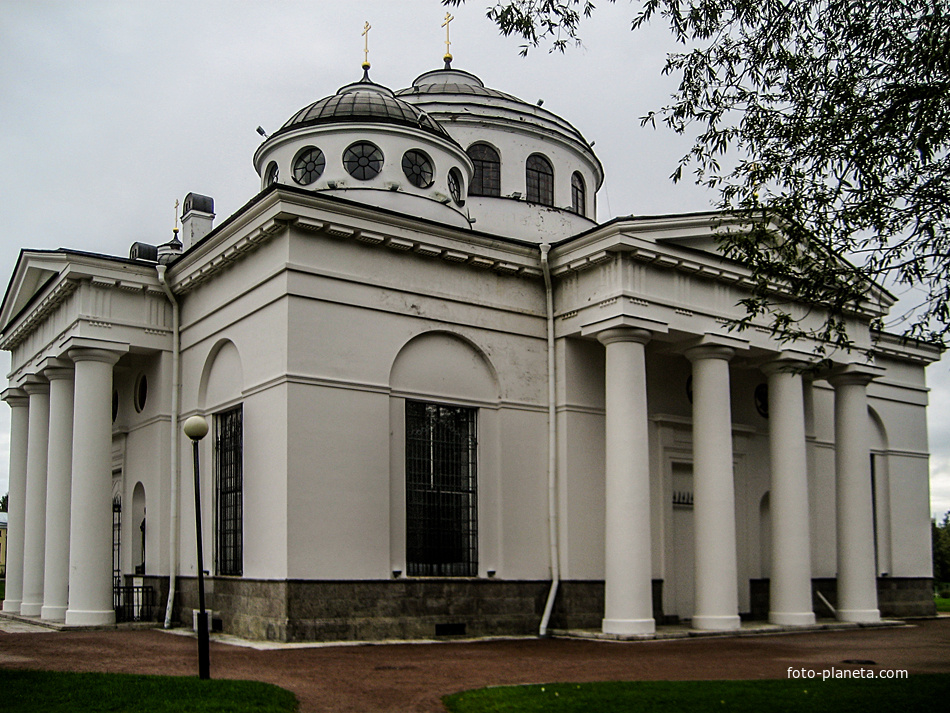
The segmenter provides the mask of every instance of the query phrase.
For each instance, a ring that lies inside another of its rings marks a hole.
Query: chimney
[[[182,220],[182,241],[185,249],[189,248],[212,231],[214,216],[214,205],[213,198],[194,193],[189,193],[184,200]]]

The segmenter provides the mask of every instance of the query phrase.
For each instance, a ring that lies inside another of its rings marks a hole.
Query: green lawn
[[[297,710],[296,696],[274,685],[250,681],[213,680],[203,682],[196,677],[175,677],[85,673],[63,673],[40,671],[0,670],[0,696],[4,713],[68,713],[83,712],[162,713],[251,713],[290,713]]]
[[[836,679],[823,681],[819,678],[807,680],[645,682],[621,682],[494,687],[446,696],[443,700],[451,713],[566,713],[570,712],[585,713],[680,713],[684,711],[710,711],[788,713],[865,713],[872,710],[910,710],[925,711],[942,709],[950,695],[950,675],[917,676],[901,680]]]
[[[939,597],[935,597],[935,601],[936,607],[938,612],[950,612],[950,597],[941,597],[937,596]]]

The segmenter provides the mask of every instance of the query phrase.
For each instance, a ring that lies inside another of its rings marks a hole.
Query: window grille
[[[574,213],[582,216],[586,216],[586,190],[583,178],[579,172],[574,172],[572,176],[572,209]]]
[[[121,557],[121,495],[116,494],[113,498],[112,503],[112,542],[113,564],[113,591],[122,586]]]
[[[215,415],[215,440],[214,465],[216,488],[216,570],[218,574],[240,576],[243,572],[243,408],[238,407]]]
[[[469,148],[467,152],[474,165],[474,175],[468,191],[470,196],[500,196],[500,157],[495,149],[485,144],[475,144]]]
[[[411,576],[477,576],[477,522],[476,409],[407,400],[406,407],[407,566],[407,574]]]
[[[554,176],[553,169],[549,161],[541,155],[533,154],[527,158],[526,167],[526,201],[552,206],[554,205]]]

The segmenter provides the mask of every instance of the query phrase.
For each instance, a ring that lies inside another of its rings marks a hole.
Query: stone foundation
[[[936,612],[933,597],[933,584],[931,578],[880,577],[877,581],[878,605],[882,617],[899,617],[934,616]],[[813,610],[818,618],[828,618],[834,616],[827,606],[815,593],[819,591],[832,606],[837,606],[836,578],[814,578],[812,582],[813,596]],[[750,580],[751,620],[767,620],[769,608],[769,579],[764,579]]]
[[[214,612],[212,624],[227,633],[251,639],[290,642],[437,638],[459,636],[537,635],[550,587],[550,581],[509,581],[493,579],[414,579],[356,581],[278,581],[210,577],[206,579],[206,607]],[[561,581],[550,623],[551,629],[600,628],[603,615],[604,582]],[[191,610],[198,607],[197,579],[180,577],[176,606],[176,620],[181,623],[191,622]],[[661,622],[662,582],[654,581],[654,599],[657,622]]]
[[[289,642],[399,639],[404,640],[459,636],[537,635],[550,587],[550,581],[508,581],[496,579],[410,579],[355,581],[254,580],[242,578],[210,577],[206,579],[206,607],[213,612],[212,625],[216,630],[250,639]],[[604,612],[604,581],[561,581],[549,625],[550,629],[600,629]],[[879,604],[883,617],[933,616],[932,580],[928,578],[889,578],[878,579]],[[180,577],[175,610],[175,623],[190,624],[192,610],[198,608],[197,579]],[[750,611],[743,619],[768,620],[769,579],[750,580]],[[653,580],[654,617],[658,625],[676,623],[676,617],[665,617],[662,608],[663,581]],[[836,581],[832,578],[813,579],[813,591],[820,591],[834,607],[836,603]],[[828,618],[832,614],[816,594],[812,601],[817,617]],[[164,597],[157,608],[164,617]]]

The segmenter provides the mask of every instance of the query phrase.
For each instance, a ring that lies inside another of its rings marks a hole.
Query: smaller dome
[[[423,111],[396,97],[390,89],[370,81],[367,72],[361,81],[341,87],[336,94],[319,100],[299,110],[273,136],[296,129],[321,124],[355,122],[368,122],[391,123],[420,129],[454,142],[442,126]]]

